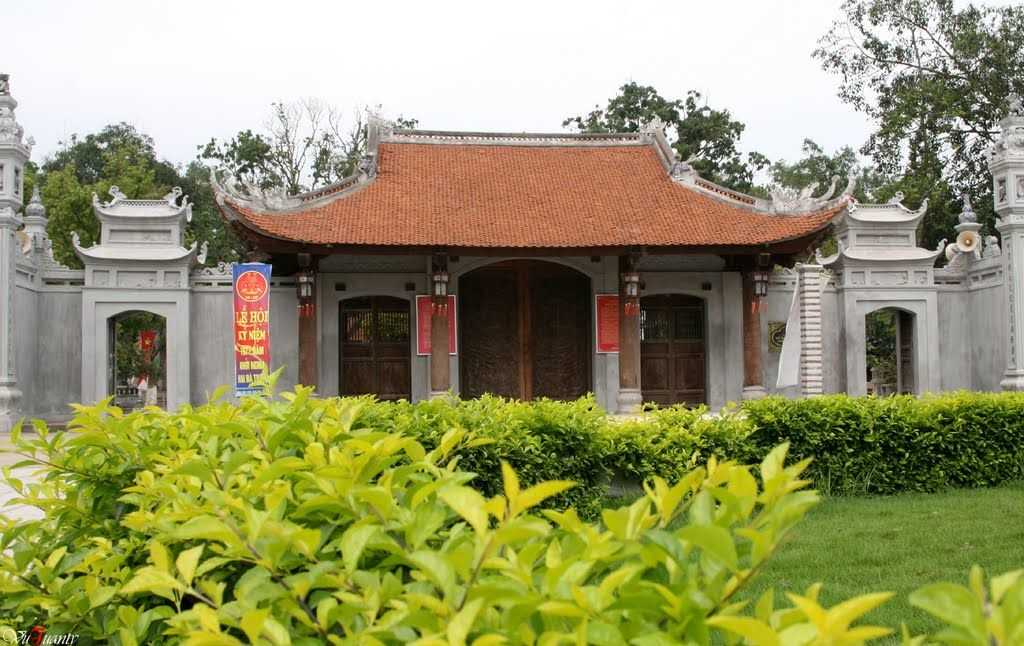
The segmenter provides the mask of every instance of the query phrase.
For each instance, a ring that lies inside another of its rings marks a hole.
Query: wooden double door
[[[382,400],[411,399],[411,321],[409,300],[384,296],[372,296],[343,300],[339,304],[340,378],[340,394],[345,395],[373,394]]]
[[[566,400],[578,398],[591,390],[591,290],[589,277],[565,266],[539,261],[518,260],[497,263],[468,273],[459,280],[460,336],[459,346],[460,390],[463,397],[476,397],[486,393],[527,400],[540,397]]]
[[[641,388],[643,400],[663,405],[682,403],[693,405],[706,403],[706,360],[705,305],[701,298],[679,294],[645,296],[641,300]]]

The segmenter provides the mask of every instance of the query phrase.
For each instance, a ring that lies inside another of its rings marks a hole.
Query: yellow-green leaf
[[[677,533],[678,537],[700,548],[704,554],[718,560],[730,570],[735,572],[738,568],[738,558],[732,535],[724,528],[713,525],[691,525],[683,528]]]
[[[446,633],[449,643],[455,646],[464,646],[466,638],[483,604],[483,599],[479,598],[465,604],[463,608],[449,621],[446,629]]]
[[[443,489],[438,493],[439,497],[460,516],[470,524],[479,536],[486,533],[488,528],[488,516],[486,508],[486,501],[482,495],[472,488],[461,486],[450,486]]]
[[[257,609],[246,612],[242,617],[239,624],[245,634],[251,643],[256,644],[263,630],[264,625],[270,613],[270,608],[265,608],[261,609]]]
[[[574,486],[575,482],[556,480],[539,483],[521,492],[515,500],[511,502],[512,514],[515,515],[522,511],[529,509],[539,504],[548,498],[556,495]]]
[[[505,496],[510,501],[514,501],[520,492],[520,485],[517,475],[511,466],[506,462],[502,460],[501,464],[503,479]]]
[[[755,646],[779,646],[780,642],[778,636],[767,623],[750,617],[719,615],[706,620],[707,624],[739,635]]]
[[[190,585],[194,576],[201,556],[203,551],[203,545],[199,545],[188,550],[182,551],[178,556],[175,563],[179,574],[186,584]]]

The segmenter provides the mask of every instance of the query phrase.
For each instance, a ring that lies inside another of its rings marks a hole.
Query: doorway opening
[[[643,401],[664,405],[683,404],[694,406],[706,403],[706,314],[705,301],[698,297],[680,294],[644,296],[641,300],[641,385]]]
[[[108,318],[108,392],[114,394],[114,404],[127,411],[149,406],[167,407],[167,349],[166,318],[148,311],[132,310]]]
[[[340,395],[372,394],[381,400],[411,400],[411,327],[410,304],[408,300],[389,296],[370,296],[343,300],[339,304],[340,376]]]
[[[902,309],[887,307],[867,314],[865,318],[866,393],[881,396],[896,394],[913,394],[917,392],[915,361],[915,340],[914,335],[915,315]]]
[[[563,400],[577,399],[591,390],[591,358],[592,352],[590,279],[578,271],[560,264],[533,260],[516,260],[496,263],[469,272],[459,280],[460,318],[460,392],[467,399],[488,393],[516,399],[528,400],[542,397]]]

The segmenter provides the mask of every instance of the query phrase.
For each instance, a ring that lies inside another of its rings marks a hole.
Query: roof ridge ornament
[[[660,134],[664,135],[667,125],[667,123],[657,115],[656,115],[649,120],[643,123],[640,128],[640,132],[646,134]]]
[[[211,181],[216,192],[227,196],[236,201],[259,210],[282,210],[292,208],[301,204],[302,200],[296,196],[289,195],[284,187],[261,188],[247,179],[237,177],[229,169],[223,168],[219,169],[224,173],[224,180],[222,184],[217,177],[218,170],[211,167]]]
[[[770,190],[772,212],[779,214],[784,213],[805,213],[822,209],[827,207],[831,201],[846,199],[850,197],[856,184],[856,173],[851,170],[847,177],[847,183],[841,194],[832,200],[839,180],[839,176],[833,176],[829,188],[819,196],[812,195],[817,190],[819,183],[815,182],[801,189],[797,189],[786,187],[776,187]]]

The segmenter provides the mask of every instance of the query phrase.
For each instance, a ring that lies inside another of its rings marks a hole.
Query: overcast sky
[[[271,101],[317,97],[344,109],[382,103],[387,114],[412,116],[428,129],[559,132],[563,118],[604,103],[628,79],[655,86],[666,98],[682,97],[689,88],[701,91],[713,108],[728,108],[747,128],[741,145],[774,158],[796,158],[803,138],[811,137],[830,150],[846,144],[861,146],[871,124],[836,98],[837,79],[825,74],[810,54],[839,12],[840,0],[585,1],[449,2],[262,0],[152,1],[0,0],[0,72],[10,73],[20,121],[37,141],[36,161],[55,151],[58,141],[73,133],[85,134],[124,120],[154,137],[159,154],[175,162],[187,162],[209,137],[229,137],[242,128],[258,128],[266,119]]]

